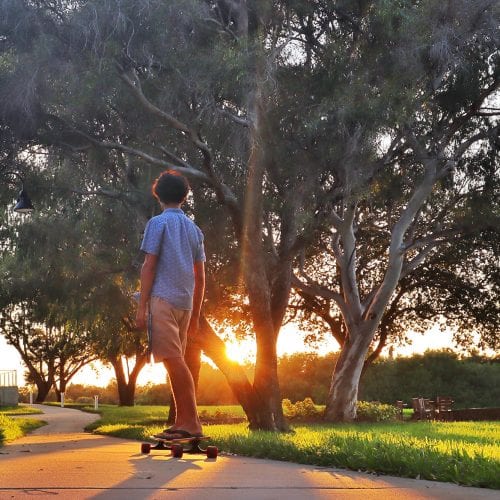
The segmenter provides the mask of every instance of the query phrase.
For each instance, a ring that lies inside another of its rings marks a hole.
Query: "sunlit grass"
[[[275,434],[249,431],[244,425],[234,426],[211,426],[206,430],[221,449],[246,455],[327,466],[336,466],[388,474],[452,482],[469,485],[500,488],[500,449],[498,440],[500,425],[493,423],[475,423],[473,431],[468,423],[440,423],[364,424],[332,426],[296,426],[293,434]],[[463,439],[449,439],[441,439],[440,435],[445,427],[452,429],[454,437],[462,435]],[[496,434],[491,433],[492,427],[496,427]]]
[[[398,422],[398,423],[322,425],[295,425],[292,433],[280,434],[250,431],[245,423],[228,425],[206,425],[204,431],[222,451],[243,455],[325,466],[333,466],[401,476],[453,482],[460,484],[493,488],[500,488],[500,422]],[[164,407],[149,407],[117,408],[102,408],[103,419],[91,425],[97,432],[129,439],[146,440],[152,435],[164,429],[164,419],[168,410]],[[210,407],[211,412],[221,411],[228,412],[228,407]]]
[[[0,414],[0,446],[4,444],[4,442],[13,440],[23,436],[32,430],[44,425],[44,423],[39,420],[20,418],[13,419],[1,413]]]
[[[165,428],[169,410],[167,406],[147,406],[119,407],[111,405],[102,405],[97,412],[101,414],[102,418],[98,421],[90,424],[86,430],[93,430],[101,425],[123,423],[130,425],[138,424],[150,426],[155,426],[159,431]],[[199,406],[198,409],[202,418],[205,414],[208,417],[214,417],[217,415],[222,415],[238,417],[244,417],[244,413],[241,406],[231,405],[229,406]],[[93,406],[83,408],[84,411],[94,412]]]
[[[42,414],[43,412],[39,409],[28,406],[5,406],[0,408],[0,414],[7,415],[7,416],[12,415],[25,415]]]

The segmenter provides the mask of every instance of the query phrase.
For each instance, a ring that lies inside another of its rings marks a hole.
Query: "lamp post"
[[[2,176],[6,178],[8,183],[12,185],[17,185],[12,181],[7,178],[10,176],[17,177],[21,184],[21,189],[18,196],[16,203],[13,210],[18,213],[27,214],[31,213],[34,209],[33,205],[24,186],[24,180],[22,176],[18,173],[14,171],[2,172]]]

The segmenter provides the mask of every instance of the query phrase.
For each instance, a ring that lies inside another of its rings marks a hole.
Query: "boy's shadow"
[[[184,487],[192,481],[183,480],[181,485],[175,481],[177,477],[190,472],[203,470],[201,463],[215,461],[200,454],[185,453],[181,459],[172,457],[169,450],[156,450],[152,449],[150,454],[143,454],[139,452],[131,455],[129,460],[133,470],[127,479],[102,492],[96,494],[91,498],[115,498],[120,491],[128,498],[145,498],[157,492],[178,491],[180,487]]]

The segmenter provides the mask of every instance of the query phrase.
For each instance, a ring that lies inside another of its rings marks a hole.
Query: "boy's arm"
[[[136,317],[136,328],[143,331],[146,327],[146,317],[147,307],[149,300],[156,273],[156,269],[158,260],[158,255],[151,254],[147,253],[141,269],[140,282],[140,297]]]
[[[189,327],[188,334],[195,334],[199,327],[199,323],[201,311],[201,308],[204,296],[205,284],[205,269],[203,261],[198,261],[194,263],[194,270],[195,282],[193,298],[193,308]]]

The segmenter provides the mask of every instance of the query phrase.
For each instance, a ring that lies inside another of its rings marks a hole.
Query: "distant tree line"
[[[377,362],[369,368],[360,386],[360,400],[379,400],[383,402],[393,402],[397,400],[402,400],[410,404],[412,397],[426,397],[432,399],[438,395],[453,397],[455,408],[480,407],[500,407],[500,359],[487,359],[477,356],[473,356],[461,359],[454,353],[450,351],[429,351],[423,355],[415,355],[409,358],[385,359]]]
[[[416,397],[424,397],[432,399],[439,395],[453,397],[455,408],[478,407],[500,407],[500,360],[484,358],[480,356],[470,356],[462,358],[450,350],[440,350],[417,354],[410,357],[382,358],[368,367],[360,383],[360,401],[378,401],[391,404],[400,399],[411,407],[411,398]],[[301,400],[310,395],[316,404],[324,404],[327,398],[329,384],[328,371],[323,368],[335,361],[336,353],[323,357],[312,354],[296,354],[281,359],[279,368],[282,385],[283,397],[295,401]]]
[[[424,397],[433,398],[437,395],[453,396],[455,408],[500,406],[500,360],[474,356],[459,358],[457,354],[448,350],[441,351],[430,351],[407,358],[381,359],[368,368],[361,383],[360,390],[360,399],[366,401],[376,401],[392,404],[397,400],[402,400],[410,405],[412,397]],[[316,404],[325,404],[328,396],[329,376],[327,368],[336,360],[337,354],[333,353],[326,356],[320,356],[314,353],[298,353],[280,358],[278,369],[282,385],[283,398],[296,402],[311,397]],[[199,405],[217,405],[238,404],[223,374],[218,370],[206,363],[202,363],[198,392]],[[66,400],[83,403],[93,403],[93,395],[98,394],[101,403],[119,404],[116,381],[112,381],[106,388],[72,383],[68,388],[66,394]],[[150,384],[138,386],[136,394],[136,404],[159,405],[167,405],[170,400],[170,390],[168,384]],[[57,397],[53,393],[52,400]]]

